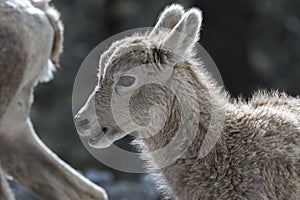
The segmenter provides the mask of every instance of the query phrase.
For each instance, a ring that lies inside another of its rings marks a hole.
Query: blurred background
[[[146,174],[133,174],[116,171],[102,164],[90,155],[82,144],[74,126],[72,114],[72,90],[77,71],[85,57],[94,47],[107,38],[120,32],[134,28],[154,26],[158,15],[164,7],[174,2],[182,4],[186,9],[194,6],[203,10],[204,18],[200,43],[208,52],[215,62],[222,76],[226,88],[233,97],[243,96],[247,98],[255,91],[261,88],[266,89],[278,89],[294,96],[300,95],[300,1],[294,0],[256,0],[250,1],[230,0],[226,1],[206,0],[194,1],[190,0],[174,1],[148,0],[53,0],[52,4],[60,11],[65,28],[65,34],[64,51],[61,57],[61,67],[56,74],[55,78],[49,83],[39,85],[35,92],[35,101],[31,115],[34,125],[43,141],[60,157],[93,181],[107,189],[110,199],[115,200],[136,199],[153,200],[160,199],[159,193],[157,192],[151,179]],[[23,200],[25,195],[20,193],[18,198]],[[28,199],[33,199],[29,194]]]

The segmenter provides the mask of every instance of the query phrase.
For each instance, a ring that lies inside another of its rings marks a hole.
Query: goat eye
[[[125,87],[129,87],[130,86],[135,82],[135,78],[133,76],[123,75],[125,76],[121,76],[118,81],[117,84],[118,85]]]

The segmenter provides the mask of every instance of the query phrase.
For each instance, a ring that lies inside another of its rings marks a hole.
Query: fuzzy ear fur
[[[184,15],[174,28],[172,30],[166,38],[162,41],[161,45],[164,49],[169,50],[179,55],[183,55],[184,56],[188,54],[193,48],[195,44],[199,39],[199,32],[201,27],[202,19],[202,15],[201,11],[195,8],[192,8],[184,14]]]
[[[182,17],[184,13],[184,10],[182,6],[178,4],[173,4],[164,9],[159,18],[157,23],[154,28],[150,34],[150,36],[156,35],[159,31],[159,29],[173,29],[180,20]]]

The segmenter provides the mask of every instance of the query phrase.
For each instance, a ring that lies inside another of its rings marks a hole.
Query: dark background
[[[72,89],[76,74],[83,60],[94,47],[107,38],[122,31],[140,27],[148,27],[154,25],[159,14],[164,7],[174,2],[182,4],[186,9],[194,6],[199,8],[203,11],[204,19],[202,28],[200,44],[205,48],[214,60],[222,76],[226,88],[233,97],[242,96],[246,98],[259,89],[277,89],[295,96],[300,93],[300,1],[292,0],[254,0],[250,1],[230,0],[226,1],[206,0],[193,1],[189,0],[175,1],[147,0],[53,0],[53,3],[60,12],[65,26],[65,34],[64,51],[61,57],[61,66],[52,82],[45,84],[40,84],[35,90],[35,100],[31,116],[36,129],[43,141],[64,160],[107,189],[111,199],[139,199],[138,195],[145,196],[144,199],[159,199],[152,183],[141,175],[118,172],[103,165],[89,154],[82,144],[78,136],[73,122],[72,111]],[[148,189],[140,189],[140,193],[130,197],[128,193],[138,193],[136,189],[146,182],[149,184]],[[122,195],[118,196],[121,190]]]

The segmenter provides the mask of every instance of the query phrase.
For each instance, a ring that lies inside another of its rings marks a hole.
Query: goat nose
[[[106,127],[102,127],[102,130],[104,134],[108,132],[108,128]]]
[[[86,130],[90,128],[90,123],[88,119],[82,119],[84,120],[79,120],[77,121],[76,119],[76,122],[77,126],[84,130]]]

